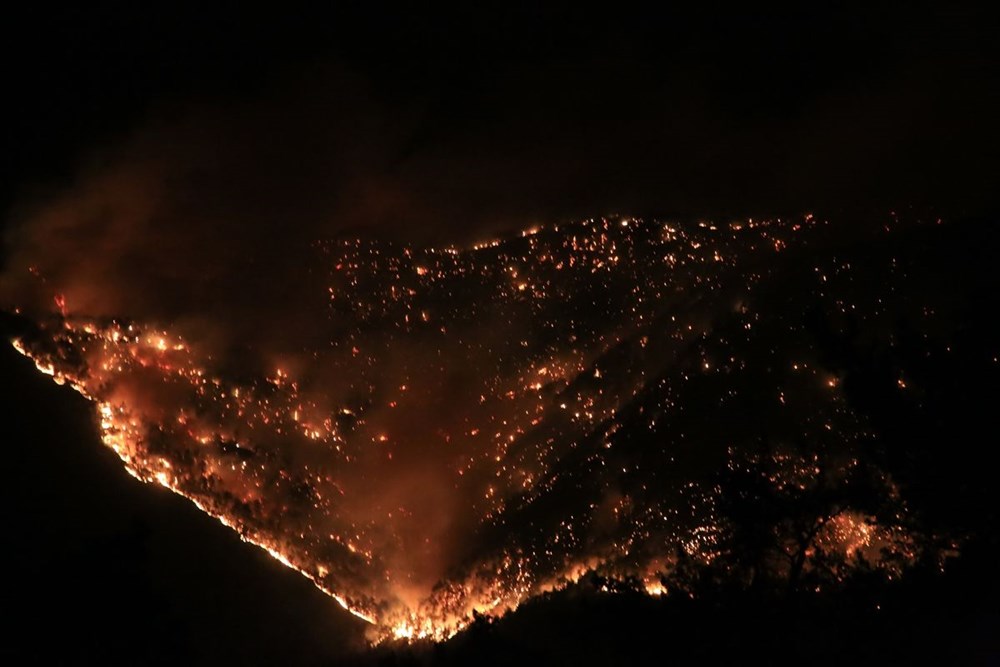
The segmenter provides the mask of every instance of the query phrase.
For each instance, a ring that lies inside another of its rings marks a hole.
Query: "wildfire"
[[[630,220],[592,220],[560,228],[533,228],[521,235],[463,250],[420,250],[359,241],[329,242],[320,247],[329,285],[315,286],[329,303],[330,341],[309,353],[310,366],[270,366],[249,379],[228,377],[224,364],[169,327],[80,316],[61,298],[36,339],[12,341],[40,370],[94,402],[103,443],[118,454],[129,474],[182,495],[330,595],[344,608],[373,625],[372,640],[444,640],[467,626],[477,614],[502,615],[536,594],[569,586],[591,572],[617,580],[637,579],[650,596],[666,595],[664,580],[678,551],[703,564],[719,555],[726,525],[717,512],[719,490],[712,480],[684,477],[673,457],[692,456],[681,392],[696,383],[704,394],[739,401],[735,378],[746,368],[738,346],[754,344],[761,318],[746,306],[732,312],[735,298],[765,279],[770,256],[793,243],[793,229],[781,222],[685,228]],[[777,384],[752,396],[781,396],[781,410],[794,382],[816,402],[790,426],[812,434],[814,422],[827,425],[821,437],[849,448],[862,431],[837,401],[838,379],[797,380],[817,365],[794,360],[760,381]],[[843,512],[818,539],[849,557],[886,545],[870,519]],[[817,478],[817,463],[807,456],[775,455],[770,483],[776,490],[805,489]],[[635,462],[621,456],[638,432],[649,441]],[[711,322],[724,316],[739,318],[738,326],[716,335]]]

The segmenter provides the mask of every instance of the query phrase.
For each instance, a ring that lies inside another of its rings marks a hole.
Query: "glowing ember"
[[[362,241],[323,242],[302,283],[327,300],[324,343],[266,365],[237,365],[173,330],[148,323],[85,317],[62,295],[34,338],[13,342],[41,371],[71,386],[96,405],[103,442],[120,456],[128,473],[183,495],[373,624],[372,639],[444,639],[463,628],[478,614],[502,615],[533,595],[567,586],[591,572],[616,581],[637,580],[650,596],[668,592],[664,581],[682,562],[723,567],[735,525],[719,505],[725,501],[719,474],[749,480],[787,502],[850,479],[862,468],[856,452],[868,439],[864,424],[841,401],[839,382],[802,343],[797,313],[778,309],[756,290],[772,280],[775,252],[785,259],[809,244],[818,224],[810,219],[798,224],[747,222],[724,227],[705,223],[692,228],[633,220],[593,220],[558,228],[540,228],[466,250],[422,250]],[[794,520],[775,524],[777,575],[793,577],[822,558],[878,560],[883,549],[907,555],[915,548],[900,529],[881,526],[866,509],[835,508],[802,518],[808,540]],[[788,440],[760,449],[753,423],[766,416]],[[847,270],[832,264],[814,272],[827,291]],[[875,475],[891,501],[892,483]]]

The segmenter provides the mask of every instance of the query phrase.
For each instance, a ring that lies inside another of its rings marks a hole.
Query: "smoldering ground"
[[[979,88],[960,48],[944,59],[926,55],[887,21],[859,32],[863,42],[885,44],[839,69],[824,67],[824,49],[840,58],[853,46],[834,31],[808,33],[788,52],[736,48],[756,44],[751,36],[726,47],[724,36],[698,48],[695,35],[660,49],[659,39],[558,42],[567,55],[534,57],[468,66],[462,89],[446,87],[449,78],[423,74],[401,93],[369,72],[354,72],[348,67],[310,64],[285,68],[247,93],[193,96],[155,103],[126,129],[86,151],[76,178],[67,187],[20,199],[9,224],[2,302],[36,313],[55,310],[53,298],[60,294],[73,314],[136,319],[177,332],[224,363],[251,375],[283,365],[297,374],[310,372],[309,351],[326,342],[314,319],[327,305],[327,294],[307,288],[316,238],[378,237],[416,245],[460,245],[533,224],[616,211],[706,217],[870,208],[882,213],[899,204],[958,201],[975,211],[994,168],[953,170],[956,159],[980,163],[996,143],[976,132],[974,119],[989,117],[997,98]],[[394,476],[390,467],[379,466],[385,485],[406,498],[437,483],[436,473]],[[434,401],[411,409],[429,424],[449,417]],[[428,496],[423,517],[455,498]],[[725,73],[735,53],[748,58],[739,75]],[[452,526],[432,527],[446,551]],[[336,387],[339,380],[314,371],[313,379]],[[479,334],[500,335],[488,320]],[[975,101],[959,108],[948,101],[957,98]]]

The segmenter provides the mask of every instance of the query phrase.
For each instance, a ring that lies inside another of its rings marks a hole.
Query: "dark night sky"
[[[978,214],[991,207],[998,141],[990,126],[1000,110],[993,53],[994,20],[971,10],[922,6],[906,11],[809,8],[792,13],[694,11],[685,7],[655,11],[581,12],[562,2],[537,9],[471,10],[425,15],[416,9],[396,13],[349,2],[329,13],[249,11],[219,4],[213,10],[81,9],[60,12],[32,9],[10,18],[5,77],[12,144],[5,150],[5,202],[29,188],[71,178],[78,167],[106,160],[108,151],[158,124],[238,125],[226,140],[249,145],[279,167],[267,172],[235,157],[241,184],[259,178],[289,192],[336,189],[344,180],[378,202],[356,213],[363,220],[391,218],[390,226],[466,228],[470,224],[519,226],[527,220],[588,216],[613,211],[694,217],[874,212],[910,207],[943,209],[953,215]],[[201,105],[226,107],[210,120]],[[274,177],[293,171],[283,184]]]
[[[686,218],[793,216],[812,211],[845,225],[875,224],[894,210],[927,217],[984,218],[998,212],[1000,81],[995,46],[998,22],[984,12],[914,3],[905,11],[832,8],[818,2],[794,13],[692,11],[688,8],[582,13],[567,2],[529,9],[470,9],[433,15],[348,3],[328,12],[246,10],[237,2],[190,10],[118,2],[70,9],[24,3],[5,12],[3,45],[4,141],[0,198],[4,227],[15,228],[31,209],[77,182],[80,173],[133,162],[172,179],[171,192],[190,208],[216,211],[223,231],[237,218],[266,240],[291,221],[309,234],[325,225],[428,240],[457,240],[523,224],[616,212]],[[278,656],[313,664],[355,648],[357,623],[309,585],[174,496],[135,483],[97,440],[85,402],[39,376],[11,349],[0,354],[3,370],[4,482],[6,609],[16,619],[1,631],[0,656],[130,662],[273,663]]]

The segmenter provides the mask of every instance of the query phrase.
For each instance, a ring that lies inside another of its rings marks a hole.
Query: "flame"
[[[95,403],[102,442],[120,457],[128,474],[181,495],[284,565],[299,572],[351,613],[372,625],[372,641],[444,640],[468,626],[477,614],[504,615],[535,595],[564,588],[593,572],[621,580],[638,577],[649,596],[667,594],[663,579],[678,548],[703,564],[717,557],[722,526],[714,511],[716,490],[694,480],[644,501],[608,491],[629,474],[615,454],[621,416],[652,380],[669,371],[682,384],[694,373],[723,379],[740,361],[720,355],[699,355],[692,368],[666,362],[674,349],[704,345],[713,311],[682,307],[689,291],[722,293],[726,275],[743,291],[761,279],[752,258],[777,246],[772,234],[788,225],[755,221],[722,229],[708,223],[691,230],[630,220],[592,220],[560,229],[534,228],[508,242],[493,241],[462,251],[456,249],[394,252],[357,240],[330,245],[329,295],[335,313],[349,312],[357,326],[314,355],[317,367],[336,367],[346,379],[343,391],[315,384],[283,362],[270,376],[239,382],[221,375],[212,356],[176,332],[147,324],[81,317],[57,300],[56,324],[45,326],[39,340],[11,342],[43,372]],[[820,540],[849,557],[890,543],[869,518],[845,512],[830,522]],[[575,294],[567,276],[595,287],[624,283],[596,323],[574,322],[565,336],[558,329]],[[430,363],[401,372],[386,361],[395,347],[410,340],[436,352]],[[535,507],[580,488],[580,470],[596,481],[591,496],[551,518]],[[771,481],[779,491],[810,484],[812,462],[789,461]],[[475,369],[480,376],[441,405],[450,378],[438,357]],[[520,323],[494,340],[468,323],[471,313],[489,308],[496,321]],[[455,561],[435,539],[446,540],[483,537],[488,547]],[[538,532],[510,528],[516,514],[538,511]],[[838,415],[836,379],[812,380]],[[412,504],[440,496],[443,506],[416,514]],[[428,526],[449,511],[472,519]],[[657,415],[638,411],[631,418],[655,428]],[[376,387],[362,400],[347,400],[363,387]],[[730,314],[732,298],[720,296],[720,308]],[[630,355],[625,363],[608,361],[625,349]],[[447,310],[448,298],[467,310]]]

